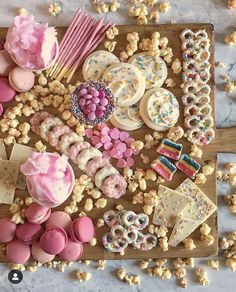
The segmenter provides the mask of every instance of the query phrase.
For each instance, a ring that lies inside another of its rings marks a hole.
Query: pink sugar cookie
[[[48,140],[50,145],[58,150],[60,149],[59,145],[60,139],[63,135],[68,134],[71,132],[72,132],[69,126],[65,125],[57,125],[59,126],[55,126],[50,132],[48,136]]]
[[[121,168],[125,168],[127,166],[127,162],[123,159],[119,159],[116,165],[117,167]]]
[[[125,141],[128,137],[129,139],[129,134],[127,132],[123,131],[121,131],[120,134],[120,139],[121,141]]]
[[[126,193],[127,185],[127,183],[124,177],[119,174],[113,174],[111,175],[105,179],[102,185],[102,190],[107,197],[109,198],[113,198],[117,199],[119,198]]]
[[[126,159],[127,165],[129,167],[130,167],[134,166],[134,162],[133,158],[129,157]]]
[[[69,158],[75,163],[77,163],[77,157],[81,151],[90,147],[92,146],[87,142],[85,141],[79,141],[77,142],[70,147],[68,153],[69,151]]]
[[[111,138],[117,140],[115,139],[119,139],[120,131],[116,128],[112,129],[111,129],[109,133],[109,134]]]
[[[110,163],[108,159],[103,157],[95,157],[88,162],[86,166],[86,172],[88,176],[93,177],[94,177],[97,171],[101,168],[105,167],[110,166]]]

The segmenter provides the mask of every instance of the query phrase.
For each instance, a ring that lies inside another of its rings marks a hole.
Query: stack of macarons
[[[29,70],[24,69],[16,65],[9,53],[4,49],[4,44],[2,40],[0,40],[0,116],[2,115],[4,110],[2,104],[8,102],[12,101],[16,94],[16,92],[26,92],[30,90],[34,86],[35,82],[35,76],[33,72]]]
[[[56,211],[52,213],[50,208],[42,206],[36,203],[32,203],[26,210],[26,217],[29,221],[19,225],[17,225],[8,218],[4,218],[0,219],[0,243],[7,243],[6,252],[7,258],[10,263],[19,264],[23,264],[27,262],[31,256],[35,260],[41,263],[51,262],[57,254],[62,260],[71,261],[79,260],[83,253],[83,244],[91,241],[94,235],[94,226],[92,220],[88,217],[79,217],[72,221],[70,215],[62,211]]]

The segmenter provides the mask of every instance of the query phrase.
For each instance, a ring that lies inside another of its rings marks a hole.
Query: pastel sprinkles
[[[163,139],[160,146],[158,147],[157,152],[158,152],[163,155],[167,157],[175,160],[179,160],[183,147],[181,144],[178,144],[168,139]]]

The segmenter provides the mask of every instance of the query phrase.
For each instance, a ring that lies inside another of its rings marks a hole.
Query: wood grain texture
[[[164,252],[158,247],[148,252],[143,252],[129,248],[126,251],[124,256],[116,255],[105,251],[101,243],[101,235],[109,230],[106,226],[96,230],[96,236],[99,242],[94,248],[84,244],[84,254],[82,259],[131,259],[152,258],[167,257],[165,258],[188,257],[202,257],[216,255],[218,251],[217,212],[215,212],[206,222],[210,225],[215,241],[212,246],[205,246],[199,241],[200,236],[199,229],[194,232],[191,236],[194,240],[197,248],[192,251],[187,251],[181,243],[176,248],[170,247],[168,251]],[[136,31],[139,33],[140,38],[146,37],[150,37],[154,31],[159,31],[161,35],[168,37],[170,46],[173,50],[174,54],[174,58],[182,59],[181,43],[179,37],[182,30],[186,28],[195,29],[206,29],[211,41],[211,56],[210,61],[212,65],[211,69],[212,77],[208,84],[212,87],[211,102],[213,109],[215,115],[214,78],[214,30],[212,24],[161,24],[163,25],[133,26],[124,25],[119,27],[120,34],[117,39],[118,44],[115,53],[117,54],[125,48],[127,43],[126,38],[126,33]],[[236,152],[236,143],[232,133],[235,133],[235,128],[231,129],[221,129],[216,131],[216,140],[209,145],[204,147],[204,154],[201,161],[202,164],[206,160],[212,160],[216,162],[217,156],[217,151],[225,151]],[[102,218],[103,213],[108,210],[113,209],[116,205],[121,204],[128,210],[133,210],[136,212],[142,212],[142,205],[132,205],[132,198],[138,191],[134,193],[128,192],[124,197],[118,200],[109,199],[106,209],[94,209],[86,214],[93,218],[95,223],[98,218]],[[181,101],[182,91],[180,87],[181,81],[180,77],[173,74],[172,70],[168,66],[168,78],[172,78],[178,85],[174,88],[170,89],[175,95],[179,101],[181,113],[178,124],[183,126],[183,107]],[[200,187],[209,197],[217,205],[216,188],[216,173],[207,178],[207,183]],[[177,172],[172,181],[165,184],[166,186],[175,189],[186,177],[183,173]],[[140,129],[129,134],[137,139],[144,139],[144,135],[154,132],[145,126]],[[144,153],[150,157],[151,162],[157,155],[155,147],[151,150],[145,150]],[[4,205],[0,205],[0,211],[1,217],[9,215],[8,210],[9,206]],[[190,153],[190,144],[185,139],[181,139],[184,149],[183,153]],[[139,156],[137,157],[135,166],[146,169],[149,167],[143,164]],[[30,147],[41,138],[31,132],[31,136]],[[16,190],[16,197],[23,197],[27,196],[27,191]],[[148,186],[147,190],[153,189],[158,189],[158,184],[148,182]],[[65,32],[65,28],[58,28],[58,35],[60,39]],[[4,38],[7,29],[3,27],[0,31],[0,38]],[[73,80],[82,80],[81,72],[79,70]],[[74,169],[77,177],[81,174],[77,166],[72,163]],[[79,212],[83,210],[85,197],[79,206]],[[60,116],[60,114],[54,109],[47,109],[54,114]],[[57,209],[63,210],[64,206],[68,204],[69,200]],[[6,257],[0,257],[0,261],[6,261]],[[10,147],[7,147],[8,156],[11,150]],[[48,150],[55,151],[48,145]],[[102,44],[97,48],[102,49]],[[1,133],[0,137],[5,137]],[[73,214],[74,218],[78,214]]]

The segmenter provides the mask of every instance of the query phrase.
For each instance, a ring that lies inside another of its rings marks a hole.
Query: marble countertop
[[[128,290],[131,291],[181,291],[181,288],[177,287],[174,278],[170,280],[161,280],[157,278],[151,278],[144,274],[138,267],[137,262],[133,261],[109,261],[106,268],[103,272],[96,270],[96,263],[92,263],[89,267],[84,264],[74,264],[63,273],[50,269],[40,268],[36,273],[24,272],[24,279],[20,284],[16,285],[10,284],[7,277],[9,270],[4,264],[0,264],[0,291],[6,292],[15,291],[29,292],[48,291],[52,292],[73,291],[111,291],[115,292]],[[227,64],[227,68],[216,68],[216,121],[217,127],[228,127],[236,125],[236,91],[228,96],[223,90],[225,83],[221,76],[228,74],[232,80],[236,80],[236,47],[227,47],[223,42],[224,37],[227,32],[231,32],[235,27],[236,10],[230,10],[226,9],[226,0],[170,0],[172,7],[170,11],[166,14],[161,14],[160,23],[169,23],[174,20],[176,23],[195,22],[204,22],[213,23],[215,27],[216,45],[216,60],[221,60]],[[63,13],[55,18],[50,16],[47,11],[48,3],[53,1],[37,0],[32,0],[24,1],[16,0],[12,1],[6,0],[0,0],[0,26],[8,26],[16,14],[17,8],[23,7],[36,16],[37,20],[44,22],[48,22],[52,25],[63,26],[68,25],[78,6],[83,10],[95,15],[92,10],[91,5],[92,1],[74,0],[63,0]],[[222,266],[219,272],[212,271],[206,267],[207,259],[196,259],[196,267],[204,267],[207,269],[210,283],[210,286],[202,288],[198,283],[193,269],[188,272],[188,287],[187,291],[197,292],[201,289],[211,292],[226,291],[235,291],[235,280],[236,274]],[[235,230],[235,223],[236,217],[230,214],[227,207],[223,203],[222,196],[232,191],[226,183],[218,183],[218,198],[219,207],[218,211],[219,229],[220,236],[225,232]],[[137,273],[141,275],[142,281],[140,286],[132,286],[130,287],[116,279],[114,271],[120,267],[125,267],[129,273]],[[120,0],[121,6],[118,12],[106,15],[107,19],[115,20],[119,24],[127,24],[134,23],[133,19],[127,18],[128,0]],[[78,268],[92,272],[92,279],[85,283],[79,284],[74,278],[74,271]],[[231,154],[218,154],[218,161],[220,164],[230,161],[236,162],[236,156]]]

